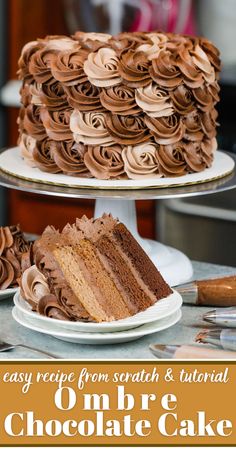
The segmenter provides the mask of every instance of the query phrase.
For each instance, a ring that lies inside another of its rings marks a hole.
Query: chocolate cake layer
[[[116,243],[127,256],[130,260],[133,266],[138,273],[145,284],[154,295],[156,300],[163,298],[171,294],[171,290],[167,283],[165,282],[155,266],[152,262],[148,256],[126,227],[122,223],[118,223],[114,228],[112,234],[114,236]]]
[[[150,298],[150,297],[139,284],[138,279],[135,275],[135,273],[131,271],[127,263],[117,249],[116,245],[106,236],[102,236],[96,243],[96,247],[108,263],[113,274],[113,278],[116,283],[121,291],[125,291],[126,296],[136,309],[136,312],[143,310],[154,303],[154,300]]]

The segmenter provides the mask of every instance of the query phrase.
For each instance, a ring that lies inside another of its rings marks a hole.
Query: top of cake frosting
[[[18,119],[20,132],[19,142],[23,156],[28,164],[53,173],[63,172],[72,175],[103,179],[127,177],[137,179],[145,177],[178,176],[194,171],[200,171],[211,165],[216,145],[216,114],[215,105],[219,99],[219,89],[218,82],[220,66],[219,52],[215,46],[205,38],[160,32],[124,33],[112,37],[108,34],[76,32],[74,36],[48,36],[25,45],[19,60],[19,76],[23,81],[21,96],[23,105]]]

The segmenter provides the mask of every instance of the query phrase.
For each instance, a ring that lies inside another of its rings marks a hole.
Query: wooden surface
[[[24,44],[39,37],[44,37],[49,34],[69,34],[66,26],[64,4],[63,0],[8,0],[8,17],[9,31],[8,40],[9,44],[8,53],[9,57],[8,72],[8,79],[16,79],[17,63],[22,48]],[[67,200],[44,196],[27,194],[19,192],[11,191],[8,194],[8,224],[19,223],[26,232],[39,233],[49,224],[52,224],[59,228],[68,222],[73,222],[75,218],[84,214],[90,217],[93,215],[93,201],[89,200]],[[145,237],[154,238],[155,234],[155,205],[154,201],[140,201],[137,206],[138,212],[138,224],[141,235]],[[8,139],[8,146],[17,144],[18,133],[16,121],[18,113],[18,109],[14,108],[9,108],[6,110],[8,127],[7,131]]]

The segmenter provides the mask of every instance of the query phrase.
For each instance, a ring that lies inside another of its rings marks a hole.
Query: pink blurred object
[[[194,18],[193,7],[192,0],[139,0],[140,8],[137,10],[135,19],[129,31],[146,31],[159,30],[167,32],[173,32],[187,34],[196,34],[196,28]]]

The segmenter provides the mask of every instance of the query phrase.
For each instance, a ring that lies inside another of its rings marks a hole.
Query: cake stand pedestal
[[[206,182],[197,183],[197,184],[176,185],[172,187],[157,188],[123,189],[89,188],[73,187],[24,179],[7,173],[0,169],[0,185],[8,188],[27,192],[66,198],[81,198],[96,199],[95,212],[95,217],[101,216],[104,213],[111,213],[114,217],[118,217],[125,224],[142,246],[159,270],[168,283],[172,286],[188,281],[193,272],[191,263],[185,254],[175,249],[151,240],[141,238],[138,233],[135,200],[171,199],[195,196],[215,193],[225,191],[236,187],[236,173],[233,172],[223,177]],[[236,155],[231,154],[231,158],[236,162]]]

